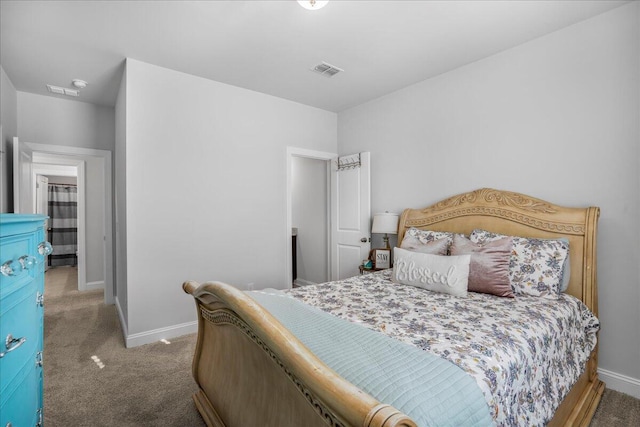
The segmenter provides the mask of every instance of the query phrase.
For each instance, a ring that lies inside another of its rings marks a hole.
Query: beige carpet
[[[195,344],[195,335],[172,339],[170,344],[156,343],[129,349],[125,349],[115,306],[104,306],[102,291],[77,292],[77,269],[70,267],[59,267],[48,270],[45,276],[44,410],[46,426],[205,426],[190,397],[197,387],[191,376],[191,362]],[[94,356],[105,366],[101,369]]]
[[[103,291],[90,291],[81,293],[77,291],[77,270],[70,267],[57,267],[46,272],[45,297],[45,348],[44,352],[45,370],[45,423],[46,427],[69,426],[163,426],[200,427],[205,425],[190,398],[196,387],[191,375],[191,361],[195,344],[195,334],[170,340],[171,344],[157,343],[125,349],[115,307],[103,305]],[[640,400],[607,388],[590,427],[640,426]],[[101,369],[94,356],[105,366]]]
[[[628,395],[609,389],[605,389],[602,399],[594,417],[591,422],[590,427],[623,427],[636,427],[640,426],[640,400]]]

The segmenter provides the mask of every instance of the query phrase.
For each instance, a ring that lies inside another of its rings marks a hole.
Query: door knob
[[[359,240],[363,243],[366,243],[368,239],[365,237],[364,237]]]

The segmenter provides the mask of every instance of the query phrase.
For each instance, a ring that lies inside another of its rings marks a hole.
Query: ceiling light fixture
[[[86,81],[78,79],[74,79],[72,80],[72,84],[75,88],[80,89],[82,89],[86,87],[88,84]]]
[[[328,0],[297,0],[298,3],[304,8],[308,10],[317,10],[323,8],[328,2]]]

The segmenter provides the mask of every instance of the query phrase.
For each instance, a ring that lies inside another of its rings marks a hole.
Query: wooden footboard
[[[412,420],[395,408],[381,403],[342,378],[322,362],[272,316],[247,295],[231,286],[216,282],[209,282],[200,286],[194,282],[185,282],[182,289],[195,297],[198,316],[198,339],[193,362],[193,376],[200,389],[194,396],[194,402],[208,426],[327,426],[361,426],[370,427],[417,426]]]

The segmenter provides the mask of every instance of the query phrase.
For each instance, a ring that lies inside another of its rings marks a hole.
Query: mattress
[[[456,365],[473,377],[482,392],[491,416],[497,425],[543,426],[552,418],[557,408],[585,368],[586,361],[596,344],[596,334],[599,329],[599,321],[581,301],[567,294],[561,294],[558,300],[519,295],[515,298],[503,298],[491,295],[471,292],[464,298],[432,292],[415,287],[393,283],[390,278],[391,270],[386,271],[358,276],[345,280],[293,289],[287,292],[289,296],[340,318],[353,322],[440,357]]]

